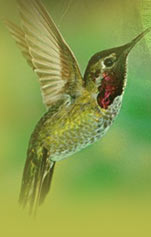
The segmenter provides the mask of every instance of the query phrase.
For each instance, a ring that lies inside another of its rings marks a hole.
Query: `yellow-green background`
[[[19,209],[17,201],[20,187],[22,173],[25,160],[29,137],[36,123],[45,111],[41,98],[38,81],[36,76],[26,63],[6,29],[1,20],[0,25],[0,236],[51,236],[55,237],[62,236],[101,236],[105,237],[114,236],[140,236],[151,237],[151,107],[151,61],[149,52],[151,32],[146,43],[143,39],[130,55],[128,67],[128,83],[122,109],[118,118],[108,133],[102,140],[70,158],[57,164],[55,172],[51,191],[44,205],[40,208],[37,219],[33,221],[26,213]],[[139,0],[95,0],[71,1],[67,0],[49,1],[44,0],[46,5],[67,41],[75,53],[83,73],[89,58],[97,51],[126,43],[138,34],[147,26],[151,25],[151,15],[147,16],[151,5],[151,1],[148,1],[148,5],[146,10],[141,11],[143,1]],[[15,1],[0,0],[0,18],[8,18],[18,22],[18,18]]]

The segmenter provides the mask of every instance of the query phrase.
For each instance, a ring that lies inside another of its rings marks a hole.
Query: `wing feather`
[[[56,26],[52,19],[43,5],[40,0],[19,0],[18,2],[19,10],[21,18],[22,28],[19,27],[12,23],[8,21],[6,23],[13,37],[16,41],[22,52],[25,57],[30,65],[38,75],[44,103],[48,108],[54,103],[63,98],[67,94],[71,96],[76,96],[82,88],[83,83],[82,78],[77,61],[74,55],[69,47],[66,43]]]
[[[25,39],[25,35],[24,33],[18,26],[11,22],[7,20],[6,22],[5,20],[5,23],[7,26],[12,36],[15,40],[19,48],[21,49],[22,53],[31,67],[34,69],[31,56],[28,49],[27,43]]]

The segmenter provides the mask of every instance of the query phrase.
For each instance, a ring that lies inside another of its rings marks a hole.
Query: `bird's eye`
[[[106,60],[105,58],[104,65],[107,67],[111,67],[112,66],[114,62],[112,58],[107,58]]]

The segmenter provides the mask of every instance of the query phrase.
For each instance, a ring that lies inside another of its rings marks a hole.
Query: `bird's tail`
[[[28,158],[25,165],[22,183],[19,201],[22,207],[26,207],[28,204],[30,208],[30,212],[31,214],[34,209],[35,214],[37,209],[41,204],[42,204],[45,198],[49,191],[54,170],[55,164],[55,162],[49,160],[49,158],[48,151],[44,148],[41,153],[40,157],[35,157],[34,153]]]

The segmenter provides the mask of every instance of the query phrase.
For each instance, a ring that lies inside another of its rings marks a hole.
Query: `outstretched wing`
[[[27,60],[39,77],[40,85],[43,97],[44,103],[48,108],[54,103],[63,98],[63,96],[67,94],[75,97],[79,93],[83,83],[81,74],[79,68],[78,64],[71,50],[64,40],[60,33],[55,24],[40,1],[38,0],[19,0],[18,2],[22,25],[22,28],[19,27],[12,23],[8,21],[6,23],[12,35],[15,39],[18,45],[21,49],[23,54]]]

